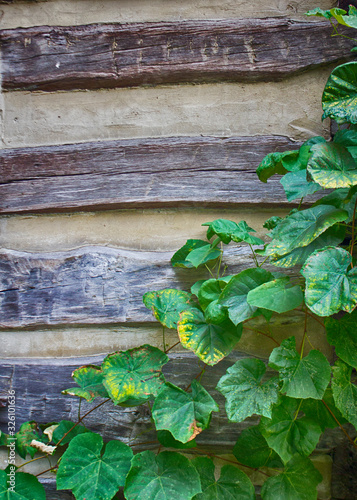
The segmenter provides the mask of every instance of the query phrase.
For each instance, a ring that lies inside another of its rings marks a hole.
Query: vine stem
[[[354,447],[356,450],[357,448],[357,446],[353,439],[351,437],[346,430],[338,420],[332,411],[324,400],[322,398],[322,402],[331,415],[338,425],[349,441]]]
[[[248,466],[236,460],[232,460],[224,458],[218,455],[213,454],[213,453],[206,450],[200,449],[194,450],[186,449],[188,450],[184,450],[188,453],[197,454],[197,452],[202,453],[212,458],[214,458],[230,463],[244,467],[245,467],[254,471],[258,471],[262,474],[268,477],[270,477],[271,476],[258,468],[253,468],[255,467]]]
[[[51,471],[57,468],[58,468],[58,464],[56,464],[56,465],[37,474],[36,473],[36,477],[37,477],[46,473],[47,472]]]
[[[249,242],[248,244],[251,250],[255,264],[256,264],[256,267],[259,267],[259,265],[256,255],[252,246]]]
[[[180,342],[179,340],[178,342],[177,342],[173,345],[172,346],[165,350],[165,354],[166,354],[172,349],[181,343]]]
[[[212,277],[214,279],[216,279],[212,272],[211,271],[207,264],[205,264],[205,266],[209,273]]]
[[[206,366],[205,365],[195,378],[194,380],[197,380],[199,377],[201,381],[201,379],[206,370]],[[188,386],[183,390],[186,392],[187,392],[191,386],[192,382],[190,382]]]
[[[165,333],[165,327],[163,324],[163,349],[166,354],[166,348]]]
[[[302,359],[303,355],[305,342],[306,338],[307,330],[307,317],[308,319],[307,307],[305,310],[305,319],[304,328],[304,332],[302,340],[300,347],[300,359]]]
[[[38,460],[48,458],[48,455],[44,455],[39,457],[38,457],[30,460],[18,466],[17,469],[19,469],[23,467],[28,464]]]
[[[355,223],[356,217],[357,201],[357,197],[355,202],[354,209],[352,225],[352,230],[351,243],[351,247],[350,251],[351,257],[352,258],[355,240]],[[353,268],[353,262],[351,259],[351,268]]]
[[[77,423],[74,424],[62,437],[58,442],[56,445],[58,447],[59,445],[68,434],[78,425],[82,422],[84,418],[85,418],[92,412],[112,399],[109,398],[97,405],[86,413],[81,417],[80,418]]]
[[[247,330],[255,332],[260,334],[268,338],[273,341],[276,345],[280,346],[280,343],[275,339],[269,335],[264,332],[261,331],[256,329],[247,327],[244,324],[243,328],[247,329]]]

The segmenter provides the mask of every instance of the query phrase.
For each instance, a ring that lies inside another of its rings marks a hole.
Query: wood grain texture
[[[137,139],[88,143],[72,145],[29,148],[7,149],[0,151],[0,213],[47,212],[93,209],[195,206],[200,207],[229,207],[259,204],[260,208],[267,205],[284,206],[287,202],[282,186],[276,177],[266,184],[259,181],[255,172],[262,159],[270,152],[297,149],[300,144],[281,136],[255,136],[222,138],[206,137],[177,137],[153,139]]]
[[[17,395],[16,420],[18,428],[23,421],[34,420],[39,423],[46,423],[63,419],[77,421],[79,398],[61,395],[61,391],[76,385],[71,378],[72,371],[79,366],[90,364],[100,365],[104,356],[85,358],[68,358],[32,361],[24,359],[12,362],[0,360],[0,379],[3,390],[15,390]],[[248,356],[235,351],[218,364],[207,368],[201,380],[202,385],[211,393],[221,410],[213,414],[210,428],[201,433],[196,439],[201,448],[220,452],[229,453],[243,429],[259,421],[258,417],[254,416],[241,423],[229,423],[225,411],[225,398],[215,388],[219,380],[229,367],[237,361]],[[151,426],[150,415],[147,405],[124,408],[116,406],[109,402],[86,417],[86,425],[90,430],[100,433],[105,440],[118,439],[131,444],[155,440],[156,434],[155,430],[150,430]],[[162,368],[166,380],[184,389],[200,372],[203,364],[190,352],[170,355],[170,361]],[[333,429],[324,433],[318,446],[318,450],[326,452],[344,441],[345,437],[339,429]],[[82,415],[103,400],[99,398],[91,403],[83,402],[81,408]],[[7,411],[0,411],[0,428],[6,432],[7,426]],[[136,452],[149,446],[135,446]]]
[[[151,323],[155,321],[150,311],[143,305],[142,296],[146,291],[167,288],[181,288],[189,291],[191,284],[203,277],[207,277],[207,270],[201,271],[173,268],[169,262],[173,252],[150,252],[130,251],[101,247],[84,247],[77,250],[66,252],[33,254],[24,252],[8,251],[0,253],[0,328],[13,328],[30,326],[76,324],[86,325],[128,323]],[[229,266],[229,273],[237,273],[247,267],[253,265],[249,246],[228,248],[225,261]]]
[[[64,27],[38,27],[1,31],[2,83],[4,90],[58,90],[106,88],[179,83],[230,81],[248,82],[279,80],[316,66],[333,62],[349,57],[349,50],[353,45],[353,41],[340,37],[331,38],[331,28],[328,22],[293,21],[288,19],[257,19],[205,21],[189,21],[165,23],[105,24]]]

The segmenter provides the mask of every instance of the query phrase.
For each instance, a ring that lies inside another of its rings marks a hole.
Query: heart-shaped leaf
[[[130,468],[133,454],[131,449],[125,444],[118,441],[110,441],[104,448],[103,443],[103,438],[99,435],[91,432],[76,436],[69,444],[68,448],[63,455],[60,462],[57,474],[57,490],[69,489],[73,492],[77,499],[94,500],[111,500],[120,487],[124,486],[126,476]]]
[[[293,161],[297,161],[299,155],[299,151],[289,151],[281,153],[279,152],[270,153],[266,156],[260,164],[256,171],[260,181],[264,182],[266,183],[269,178],[275,174],[284,175],[288,172],[284,163],[284,159],[292,159]]]
[[[192,463],[195,467],[200,475],[202,488],[202,493],[197,494],[193,500],[214,500],[212,499],[227,500],[237,499],[244,500],[255,500],[255,490],[253,485],[249,478],[243,472],[233,465],[224,465],[221,469],[219,478],[216,482],[215,475],[215,467],[213,461],[206,457],[197,457],[192,460]]]
[[[330,317],[325,320],[326,333],[328,342],[335,347],[336,353],[340,358],[352,367],[357,368],[357,310],[355,310],[350,314],[345,314],[340,320]]]
[[[241,422],[246,418],[254,414],[271,417],[272,407],[279,399],[278,379],[276,377],[272,378],[266,382],[262,383],[262,377],[264,376],[266,369],[264,362],[258,359],[244,359],[238,361],[228,369],[226,374],[219,381],[217,388],[226,398],[226,410],[229,420],[236,422]]]
[[[329,117],[334,119],[339,123],[343,123],[347,122],[353,124],[357,123],[357,62],[353,61],[341,65],[334,69],[327,81],[322,97],[322,106],[324,111],[323,118]]]
[[[283,383],[281,391],[286,393],[288,397],[307,399],[305,398],[322,399],[326,389],[330,381],[331,371],[329,363],[324,355],[319,350],[311,350],[307,356],[301,357],[295,346],[295,337],[293,336],[283,341],[280,346],[274,349],[271,354],[269,360],[269,366],[279,371],[279,378]]]
[[[169,358],[159,349],[149,345],[143,345],[143,346],[125,351],[116,352],[109,355],[103,360],[102,368],[104,375],[104,383],[109,395],[115,404],[127,402],[131,406],[144,402],[152,395],[156,396],[165,380],[161,370],[162,366],[168,362]]]
[[[202,306],[203,312],[207,308],[209,304],[218,299],[223,289],[226,287],[227,283],[225,280],[217,279],[210,279],[203,282],[200,287],[197,295],[201,308]]]
[[[319,440],[322,431],[320,427],[314,419],[310,419],[306,417],[297,417],[300,402],[299,400],[282,397],[282,403],[278,406],[274,407],[271,419],[266,417],[262,417],[259,426],[260,431],[265,438],[269,446],[280,456],[284,463],[287,463],[293,456],[296,453],[306,456],[310,455],[315,448]]]
[[[357,184],[357,166],[355,161],[349,151],[342,144],[327,142],[323,144],[317,144],[311,148],[312,154],[308,162],[307,171],[310,178],[324,188],[341,188],[350,187]]]
[[[331,388],[327,388],[322,400],[310,399],[305,399],[302,403],[300,410],[304,412],[307,417],[315,420],[319,425],[323,431],[327,428],[334,428],[339,425],[337,423],[343,424],[347,422],[342,415],[335,405],[333,397]],[[334,416],[333,418],[332,413]]]
[[[221,255],[221,251],[211,244],[207,244],[193,250],[187,255],[186,260],[191,263],[193,267],[197,268],[201,265],[205,264],[210,261],[217,259]]]
[[[179,249],[173,256],[171,259],[171,264],[175,267],[191,268],[195,266],[186,258],[192,251],[207,245],[207,241],[196,239],[188,239],[184,246]]]
[[[314,252],[307,260],[301,271],[306,280],[305,301],[309,308],[316,314],[320,316],[329,316],[342,310],[350,312],[354,309],[357,303],[357,268],[346,271],[351,264],[351,255],[345,250],[341,248],[331,247]]]
[[[83,427],[82,425],[78,425],[74,427],[75,423],[70,421],[62,420],[55,428],[53,432],[51,441],[53,441],[56,445],[61,439],[60,445],[64,445],[69,443],[73,438],[80,434],[84,433],[89,432],[87,428]],[[67,435],[64,437],[65,433]]]
[[[270,263],[278,267],[288,268],[297,265],[303,265],[311,254],[317,250],[319,250],[327,246],[334,246],[339,244],[345,239],[345,226],[337,224],[329,228],[308,245],[304,247],[300,247],[295,249],[291,252],[282,256],[277,255],[270,257]]]
[[[256,232],[253,228],[249,227],[245,221],[241,221],[237,223],[233,221],[222,219],[218,219],[214,221],[201,224],[204,226],[209,226],[207,232],[207,237],[209,240],[212,236],[217,235],[223,242],[227,244],[232,240],[239,243],[243,241],[252,245],[260,245],[264,243],[261,239],[248,233],[252,232]]]
[[[155,317],[158,321],[168,328],[176,329],[179,318],[180,312],[191,307],[196,307],[196,304],[192,300],[192,295],[187,292],[175,289],[164,289],[157,291],[151,291],[144,294],[143,301],[146,307],[152,310]]]
[[[192,388],[192,393],[187,393],[178,387],[170,383],[166,383],[164,387],[155,399],[152,411],[152,414],[157,430],[168,430],[176,440],[185,443],[195,438],[201,432],[208,427],[211,417],[212,411],[219,412],[219,407],[207,391],[194,379],[191,386]]]
[[[263,500],[317,500],[317,486],[323,479],[319,471],[314,467],[312,463],[308,458],[302,457],[296,454],[287,464],[283,472],[276,476],[268,478],[262,487],[261,494]]]
[[[230,320],[223,321],[219,325],[207,323],[203,314],[199,310],[191,309],[181,313],[178,325],[178,332],[181,343],[184,348],[191,350],[201,359],[207,364],[214,365],[230,353],[236,344],[240,340],[242,333],[242,325],[234,326]]]
[[[243,430],[240,435],[233,449],[233,453],[237,460],[244,465],[255,468],[266,467],[279,468],[283,466],[282,462],[277,453],[269,447],[267,442],[256,425]]]
[[[357,430],[357,386],[351,382],[352,367],[349,366],[339,359],[333,368],[332,388],[335,404],[347,421],[353,424]]]
[[[273,279],[274,277],[271,273],[261,268],[254,268],[252,269],[247,269],[232,278],[220,295],[218,301],[221,305],[227,308],[229,317],[234,324],[237,325],[247,319],[252,317],[257,310],[257,308],[247,302],[248,293],[260,285]]]
[[[295,172],[289,172],[282,177],[280,181],[284,189],[288,202],[305,197],[310,194],[314,193],[321,189],[321,186],[317,183],[308,181],[306,177],[306,170],[302,170]]]
[[[346,211],[327,205],[318,205],[305,210],[296,212],[282,220],[272,231],[270,235],[274,240],[266,246],[265,255],[284,255],[299,247],[304,247],[309,244],[330,227],[337,223],[345,220],[348,216]]]
[[[171,500],[191,500],[196,494],[201,492],[201,485],[199,476],[197,470],[185,456],[175,452],[164,451],[156,455],[151,451],[145,451],[135,455],[132,461],[132,466],[125,483],[124,495],[127,500],[150,499]]]
[[[303,301],[303,296],[302,291],[299,285],[291,286],[289,288],[289,278],[285,277],[267,282],[248,292],[247,299],[248,304],[252,306],[267,309],[279,313],[283,313],[294,309],[300,305]]]
[[[72,377],[79,386],[67,389],[61,392],[63,394],[81,397],[89,401],[93,401],[97,397],[102,397],[107,398],[108,394],[103,384],[103,373],[100,367],[92,365],[87,365],[78,368],[72,372]]]
[[[10,478],[14,477],[13,481],[9,482],[8,470],[0,470],[0,500],[46,500],[46,494],[43,486],[34,475],[21,472],[17,472]]]
[[[39,442],[47,443],[48,439],[46,435],[40,435],[38,425],[35,421],[31,421],[21,424],[19,431],[15,434],[16,442],[16,451],[21,457],[25,459],[28,454],[33,458],[37,450],[31,444],[32,440],[41,441]]]

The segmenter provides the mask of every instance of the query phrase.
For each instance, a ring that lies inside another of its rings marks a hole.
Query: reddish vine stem
[[[166,355],[171,349],[172,349],[181,343],[180,342],[179,340],[178,342],[173,345],[164,351]]]
[[[244,467],[245,467],[254,471],[258,471],[262,474],[268,476],[266,477],[271,477],[266,473],[258,468],[251,467],[239,462],[240,461],[227,459],[206,450],[201,449],[193,450],[195,449],[189,450],[189,448],[186,452],[195,454],[196,453],[203,453],[208,456],[212,458],[214,458],[230,463]]]
[[[353,216],[352,227],[351,246],[350,253],[352,258],[354,246],[355,240],[355,223],[356,217],[357,203],[357,199],[356,199]],[[351,261],[351,268],[353,268],[353,261]]]
[[[276,345],[280,346],[280,343],[277,341],[272,337],[266,333],[256,329],[250,328],[245,326],[242,328],[244,328],[250,331],[253,331],[262,335],[268,338],[273,341]]]
[[[204,367],[196,376],[194,380],[196,380],[203,375],[206,369],[206,367]],[[191,386],[192,382],[190,382],[188,386],[183,390],[186,392],[187,392]]]
[[[111,401],[111,399],[109,398],[97,405],[82,416],[69,430],[69,431],[66,432],[58,442],[56,445],[57,446],[61,443],[66,436],[78,425],[82,422],[84,418],[85,418],[92,412],[109,401]]]
[[[47,472],[51,471],[57,468],[58,468],[58,464],[56,464],[56,465],[37,474],[36,473],[36,477],[37,477],[46,473]]]
[[[322,402],[331,415],[338,425],[342,431],[346,436],[349,441],[353,446],[356,450],[357,448],[357,446],[353,439],[351,437],[346,430],[338,420],[332,411],[324,400],[322,398]]]
[[[306,314],[317,321],[319,324],[325,328],[325,324],[317,318],[306,309]]]

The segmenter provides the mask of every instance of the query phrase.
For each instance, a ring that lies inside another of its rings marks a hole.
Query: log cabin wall
[[[77,418],[78,400],[60,395],[62,390],[72,385],[71,371],[86,363],[99,363],[107,353],[149,343],[162,347],[162,329],[141,303],[144,292],[167,287],[187,288],[203,274],[172,270],[169,257],[189,238],[205,237],[201,223],[221,217],[238,221],[244,219],[264,237],[263,223],[269,216],[285,214],[289,208],[278,180],[259,185],[254,171],[267,153],[297,148],[301,142],[314,135],[330,136],[329,121],[321,122],[321,94],[330,70],[344,59],[352,45],[348,39],[331,38],[328,23],[303,17],[306,10],[316,7],[316,1],[260,0],[249,2],[238,0],[65,0],[32,1],[0,0],[1,48],[0,254],[0,370],[1,390],[16,389],[18,425],[27,420],[42,422]],[[348,472],[341,480],[340,471],[349,466],[349,456],[343,436],[335,430],[324,435],[313,458],[325,478],[319,487],[320,500],[354,498]],[[144,408],[108,408],[90,416],[87,426],[109,438],[132,439],[149,425]],[[212,389],[231,362],[252,353],[266,360],[272,345],[246,332],[233,354],[207,372],[202,382]],[[202,434],[198,441],[222,454],[230,451],[243,425],[228,425],[220,397],[221,413],[212,420],[212,430]],[[196,359],[187,351],[176,348],[167,378],[184,387],[199,370]],[[297,314],[273,319],[277,337],[302,336],[303,319]],[[237,246],[228,252],[227,261],[232,272],[239,272],[252,262],[246,248]],[[72,498],[65,492],[55,492],[53,478],[44,476],[48,499]],[[314,339],[332,360],[333,353],[314,323]],[[322,0],[317,4],[324,9],[334,7],[334,1]],[[165,339],[173,344],[178,336],[171,330]],[[6,413],[0,411],[0,424],[5,431]],[[259,488],[261,477],[253,478]]]

